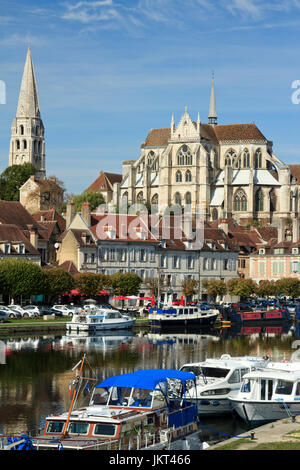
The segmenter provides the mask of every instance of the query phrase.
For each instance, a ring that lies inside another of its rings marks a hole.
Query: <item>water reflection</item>
[[[42,426],[47,415],[54,412],[60,412],[70,406],[69,385],[74,378],[72,368],[81,358],[83,353],[87,353],[87,359],[92,373],[100,381],[109,376],[145,368],[170,368],[179,369],[184,362],[202,361],[209,357],[217,357],[225,353],[234,356],[254,355],[259,356],[267,355],[276,360],[290,359],[295,352],[293,341],[300,337],[300,329],[297,324],[282,327],[267,327],[255,326],[250,329],[239,327],[197,331],[195,330],[160,332],[143,329],[128,331],[108,332],[96,335],[70,335],[16,336],[1,339],[5,343],[6,363],[0,366],[0,433],[35,431]],[[215,428],[220,424],[224,433],[238,433],[246,429],[244,424],[220,419],[211,426]],[[203,433],[206,437],[208,431],[203,428]],[[83,399],[88,401],[88,396]]]

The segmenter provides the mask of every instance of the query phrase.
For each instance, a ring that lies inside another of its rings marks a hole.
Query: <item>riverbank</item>
[[[260,426],[248,432],[245,432],[243,436],[232,438],[217,444],[213,445],[206,449],[207,450],[270,450],[300,450],[300,416],[296,416],[294,420],[290,417],[289,417]],[[253,432],[253,438],[250,437]]]

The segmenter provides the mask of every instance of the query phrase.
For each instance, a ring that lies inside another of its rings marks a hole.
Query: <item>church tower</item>
[[[12,123],[9,159],[9,166],[17,164],[31,163],[39,169],[39,176],[45,177],[45,151],[44,128],[40,113],[37,88],[32,59],[30,48],[28,48],[26,60],[22,79],[16,115]]]
[[[210,103],[208,120],[209,124],[211,124],[216,125],[217,123],[216,101],[215,96],[214,77],[214,74],[213,73],[212,80],[211,92]]]

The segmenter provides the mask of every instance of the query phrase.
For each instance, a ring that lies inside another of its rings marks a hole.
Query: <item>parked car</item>
[[[25,318],[34,317],[37,315],[32,311],[30,310],[26,310],[19,305],[12,304],[7,307],[13,311],[19,312],[21,316],[21,317]]]
[[[23,307],[23,309],[24,311],[30,314],[30,316],[39,316],[40,314],[40,308],[38,306],[34,305],[27,305]],[[35,315],[32,315],[33,314]]]
[[[7,311],[5,310],[0,309],[0,322],[5,322],[9,317],[9,315]]]
[[[13,306],[4,306],[0,309],[8,311],[9,317],[10,318],[20,318],[22,317],[22,313],[17,309],[13,308]]]
[[[68,316],[73,315],[76,310],[75,309],[76,307],[65,305],[54,305],[50,308],[55,312],[59,312],[64,316]]]

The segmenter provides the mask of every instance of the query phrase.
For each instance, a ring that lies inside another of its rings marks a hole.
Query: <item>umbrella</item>
[[[150,300],[148,301],[152,300],[152,297],[139,297],[140,300]]]
[[[118,297],[114,297],[111,299],[118,300],[124,300],[129,299],[129,297],[121,296],[116,296]]]

